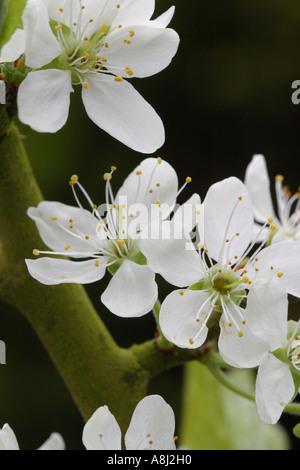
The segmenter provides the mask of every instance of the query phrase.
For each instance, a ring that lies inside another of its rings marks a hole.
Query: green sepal
[[[25,78],[25,74],[24,74],[8,63],[5,63],[1,65],[1,71],[4,76],[5,81],[8,83],[17,83],[19,86]]]

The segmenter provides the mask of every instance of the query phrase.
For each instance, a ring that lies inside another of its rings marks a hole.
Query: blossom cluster
[[[101,296],[102,303],[114,314],[121,317],[139,317],[152,311],[162,300],[159,316],[159,327],[164,337],[177,348],[198,349],[211,337],[211,332],[218,328],[216,346],[221,357],[228,365],[238,368],[258,368],[256,384],[256,403],[259,416],[265,422],[275,424],[286,406],[297,395],[300,383],[300,323],[288,318],[288,295],[300,297],[299,194],[291,195],[282,186],[282,177],[277,176],[275,182],[280,205],[277,217],[271,204],[269,179],[265,160],[262,155],[255,155],[247,169],[244,182],[234,176],[212,184],[203,200],[197,192],[182,204],[178,205],[178,196],[191,181],[189,176],[180,188],[174,168],[161,158],[146,158],[129,175],[114,197],[111,181],[116,167],[105,173],[105,202],[99,205],[95,204],[81,184],[77,175],[73,175],[69,182],[77,203],[77,207],[43,200],[37,207],[28,208],[28,215],[35,223],[42,239],[51,251],[44,251],[34,248],[33,253],[37,258],[25,260],[31,277],[44,284],[76,283],[85,284],[102,279],[107,271],[111,274],[108,284]],[[155,277],[158,273],[174,288],[164,299],[159,299],[158,286]],[[89,209],[84,208],[77,189],[87,202]]]

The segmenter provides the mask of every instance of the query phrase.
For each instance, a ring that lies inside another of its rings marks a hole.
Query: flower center
[[[299,371],[300,371],[300,338],[299,336],[295,336],[295,337],[291,344],[288,357],[294,367]]]

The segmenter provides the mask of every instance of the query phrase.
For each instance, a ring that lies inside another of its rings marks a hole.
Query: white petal
[[[154,274],[147,265],[140,265],[125,259],[110,281],[106,289],[101,296],[101,300],[106,307],[113,313],[121,317],[139,317],[151,311],[157,299],[157,286],[154,279]]]
[[[19,446],[15,434],[11,428],[8,424],[5,424],[1,430],[0,428],[0,450],[19,450]]]
[[[116,67],[121,68],[120,74],[124,77],[136,77],[141,78],[150,76],[155,74],[166,68],[170,63],[177,51],[179,43],[179,36],[173,29],[157,27],[134,24],[130,27],[135,34],[131,37],[127,28],[120,28],[111,33],[107,39],[108,47],[104,54],[107,59],[106,67],[113,73]],[[134,74],[129,75],[123,70],[128,66]],[[130,45],[125,41],[130,38]]]
[[[2,47],[0,57],[0,63],[3,62],[13,62],[16,60],[23,54],[24,50],[25,42],[25,38],[24,31],[20,29],[16,29],[16,30],[7,43]]]
[[[167,27],[171,21],[174,15],[175,11],[175,7],[173,6],[171,6],[168,10],[155,19],[156,20],[151,21],[151,23],[155,23],[155,25],[159,25],[162,27]]]
[[[245,316],[248,326],[255,335],[263,340],[267,344],[267,349],[272,351],[285,345],[287,340],[288,300],[286,291],[279,278],[274,278],[267,281],[258,281],[253,284],[248,295]]]
[[[66,252],[66,255],[73,257],[75,253],[84,258],[86,253],[93,253],[99,251],[100,242],[96,235],[96,231],[98,220],[87,210],[71,206],[59,202],[43,201],[36,207],[30,207],[27,213],[30,218],[35,221],[41,237],[45,244],[54,251],[61,252],[65,252],[65,247],[71,245]]]
[[[112,415],[107,406],[103,406],[98,408],[84,426],[82,439],[84,447],[88,450],[121,450],[121,430],[114,416]]]
[[[280,361],[271,354],[266,353],[258,370],[256,382],[256,390],[255,394],[257,410],[260,417],[263,421],[269,424],[275,424],[280,417],[285,407],[293,397],[295,390],[294,382],[289,367],[289,365]]]
[[[95,78],[87,77],[89,87],[82,90],[82,97],[87,113],[94,123],[114,137],[132,149],[144,153],[153,153],[163,145],[165,137],[163,124],[161,120],[154,110],[133,87],[132,85],[125,80],[121,82],[114,80],[114,77],[102,74]]]
[[[26,65],[31,68],[40,68],[51,62],[56,57],[62,53],[62,50],[51,29],[49,23],[49,17],[47,11],[47,2],[38,0],[28,0],[23,15],[23,23],[25,34],[25,49]]]
[[[275,217],[270,188],[270,182],[265,159],[263,155],[254,155],[246,170],[245,177],[245,185],[250,195],[253,206],[256,220],[262,222],[266,222],[269,217],[277,218]]]
[[[65,443],[62,437],[59,433],[52,433],[48,439],[46,440],[44,444],[42,444],[38,450],[65,450]]]
[[[0,104],[6,104],[6,85],[4,81],[2,80],[0,80]]]
[[[79,261],[78,262],[61,259],[47,257],[43,257],[36,260],[25,260],[29,272],[32,277],[43,284],[48,285],[55,285],[63,283],[69,283],[86,284],[94,282],[101,279],[104,276],[106,268],[104,262],[100,262],[96,267],[95,260]]]
[[[165,298],[161,306],[159,318],[160,326],[163,334],[169,341],[182,348],[196,348],[201,346],[204,342],[206,338],[208,330],[206,326],[207,316],[210,309],[210,303],[208,294],[204,291],[197,290],[175,290]],[[197,313],[202,306],[202,312],[197,318]],[[198,317],[200,321],[196,321]]]
[[[185,228],[185,233],[189,233],[194,229],[199,218],[198,214],[201,210],[201,202],[200,197],[196,192],[184,203],[180,205],[174,213],[172,220],[175,224],[179,224]]]
[[[142,450],[146,449],[155,450],[175,450],[176,448],[174,441],[175,421],[174,413],[172,409],[160,395],[150,395],[141,400],[135,408],[130,424],[125,436],[125,444],[127,450]]]
[[[137,203],[145,205],[149,212],[156,201],[159,200],[163,209],[163,218],[169,215],[175,205],[178,189],[178,180],[177,175],[174,169],[169,163],[164,160],[160,160],[151,157],[143,160],[129,175],[125,180],[118,192],[116,196],[116,202],[121,197],[126,197],[128,208]]]
[[[135,0],[122,0],[118,1],[118,5],[120,5],[117,16],[112,26],[117,26],[120,24],[124,27],[133,24],[143,23],[149,21],[154,12],[155,4],[155,0],[139,0],[138,2]]]
[[[225,179],[211,186],[208,191],[204,201],[204,243],[210,257],[222,264],[235,256],[240,256],[244,253],[252,238],[253,224],[253,211],[250,198],[243,183],[235,177]]]
[[[29,73],[26,78],[21,84],[18,91],[18,115],[21,122],[28,125],[34,130],[38,132],[43,132],[56,133],[66,122],[68,117],[70,101],[70,94],[73,90],[71,83],[71,75],[69,71],[49,69]]]
[[[261,339],[253,334],[249,328],[247,323],[244,325],[235,313],[235,309],[231,307],[231,312],[235,319],[238,329],[233,325],[229,327],[228,323],[223,313],[220,322],[221,331],[218,344],[220,355],[230,366],[241,368],[251,368],[260,364],[261,359],[267,348],[267,344]],[[242,337],[238,334],[238,330],[242,332]],[[243,309],[239,310],[243,313]]]
[[[255,278],[267,280],[280,275],[280,280],[288,293],[298,297],[300,296],[300,242],[294,242],[288,242],[276,243],[261,250],[257,256],[257,261],[247,268],[248,272],[247,275],[251,280]],[[258,268],[258,272],[254,270]]]
[[[158,221],[149,225],[141,234],[139,242],[139,246],[142,253],[146,256],[149,267],[156,273],[160,274],[166,280],[173,285],[180,287],[188,286],[200,280],[203,276],[203,271],[200,264],[199,257],[190,239],[186,237],[184,227],[169,221]],[[173,237],[175,233],[178,238]]]

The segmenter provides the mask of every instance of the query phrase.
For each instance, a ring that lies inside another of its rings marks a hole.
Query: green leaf
[[[280,424],[270,425],[264,423],[258,418],[255,403],[234,393],[218,382],[204,365],[194,362],[186,365],[184,380],[183,402],[181,428],[179,432],[180,447],[190,450],[287,450],[289,446],[288,437]],[[253,370],[234,370],[230,372],[230,379],[249,391],[254,389],[253,378]]]
[[[21,22],[21,17],[27,0],[1,0],[0,9],[0,48],[5,44],[6,44]]]

